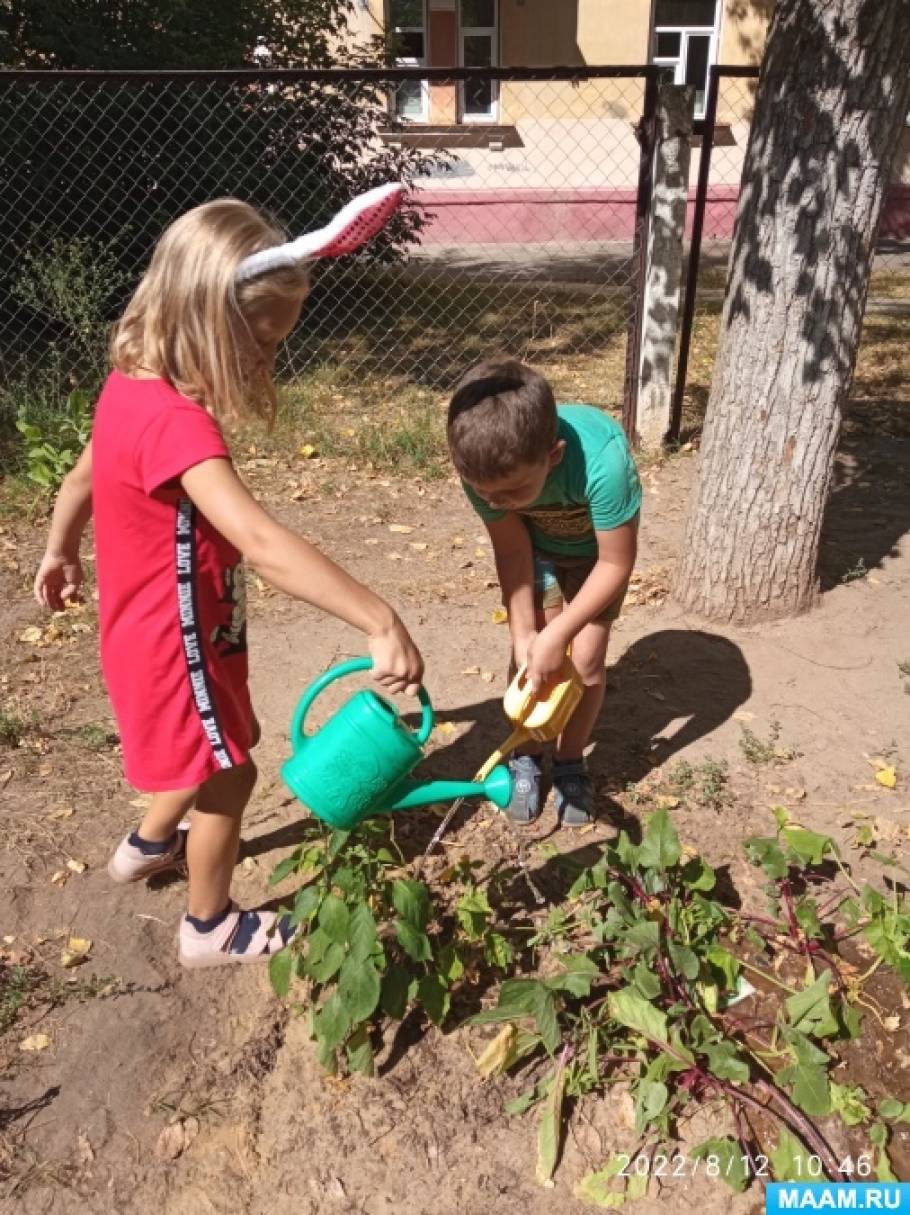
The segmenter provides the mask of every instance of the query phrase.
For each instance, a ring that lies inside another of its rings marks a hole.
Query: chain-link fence
[[[691,237],[686,296],[680,329],[680,356],[674,393],[674,419],[670,434],[679,435],[684,397],[688,398],[687,425],[697,425],[706,405],[716,347],[744,160],[748,143],[759,77],[759,68],[718,66],[711,69],[704,121],[698,122],[690,170],[691,196],[689,223]],[[869,311],[896,311],[910,304],[910,135],[902,147],[886,196],[874,258],[869,295]]]
[[[627,334],[634,308],[642,160],[637,134],[653,69],[592,68],[574,72],[494,69],[478,81],[463,71],[172,73],[0,73],[0,371],[7,415],[35,393],[59,394],[74,381],[94,387],[104,371],[106,329],[132,291],[161,230],[190,206],[230,194],[268,210],[295,235],[326,220],[344,200],[378,182],[401,178],[411,186],[409,206],[381,238],[360,255],[319,266],[311,299],[280,370],[286,379],[329,365],[354,384],[407,382],[446,389],[473,360],[503,350],[549,369],[561,392],[617,407],[623,396]],[[409,106],[419,94],[429,122],[407,123],[393,117],[404,88]],[[464,91],[490,98],[490,113],[485,120],[464,121]]]

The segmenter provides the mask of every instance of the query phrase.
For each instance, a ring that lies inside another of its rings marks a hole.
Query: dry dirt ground
[[[586,1211],[572,1188],[630,1134],[622,1100],[584,1101],[576,1112],[553,1190],[535,1184],[533,1123],[504,1115],[502,1105],[524,1087],[519,1079],[479,1083],[468,1048],[484,1042],[481,1030],[416,1027],[410,1037],[389,1031],[376,1080],[323,1077],[300,1018],[274,997],[263,969],[183,973],[176,963],[174,934],[184,895],[180,881],[124,889],[111,886],[104,868],[109,853],[140,812],[120,774],[116,735],[95,665],[93,607],[48,624],[26,592],[44,526],[8,516],[2,531],[4,645],[0,689],[8,735],[0,751],[0,932],[6,965],[24,962],[43,984],[0,1038],[1,1209],[26,1212],[317,1213],[472,1215]],[[640,578],[611,646],[610,687],[592,758],[603,818],[587,841],[558,830],[549,806],[533,836],[532,858],[545,893],[553,850],[577,851],[624,823],[634,830],[651,790],[680,761],[727,761],[726,805],[686,803],[674,813],[681,833],[746,896],[756,882],[740,850],[742,837],[770,827],[769,805],[786,803],[806,826],[832,833],[848,854],[861,816],[869,816],[882,849],[900,853],[910,827],[910,698],[898,665],[909,659],[910,554],[900,544],[910,525],[910,441],[903,400],[859,408],[845,442],[826,533],[823,594],[818,610],[801,619],[735,631],[690,620],[667,598],[695,457],[689,452],[646,470]],[[248,456],[244,473],[273,509],[398,604],[428,658],[427,683],[444,724],[427,770],[467,777],[505,733],[498,701],[504,688],[507,632],[491,620],[498,599],[483,533],[453,482],[365,478],[343,465]],[[328,664],[360,650],[354,633],[250,580],[252,687],[262,725],[261,782],[248,815],[235,892],[247,906],[271,897],[267,876],[298,838],[299,810],[277,779],[292,708],[303,687]],[[763,1199],[700,1179],[675,1182],[636,1206],[636,1211],[758,1212]],[[447,856],[513,857],[513,837],[491,809],[461,812],[444,846]],[[907,1037],[903,1026],[886,1058],[868,1060],[871,1078],[907,1099]],[[438,820],[419,810],[399,819],[399,843],[414,855]],[[745,728],[794,756],[771,763],[751,763],[741,747]],[[63,970],[59,957],[69,935],[92,941],[87,964]],[[896,790],[876,784],[870,757],[897,767]],[[896,1137],[894,1160],[908,1169],[907,1142]],[[47,1049],[23,1052],[21,1042],[42,1033]],[[705,1128],[690,1124],[683,1135],[697,1143]]]

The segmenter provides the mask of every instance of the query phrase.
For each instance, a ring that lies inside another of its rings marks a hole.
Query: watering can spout
[[[467,797],[484,797],[502,809],[508,806],[512,796],[512,779],[507,767],[500,765],[493,769],[484,781],[478,782],[452,781],[432,781],[423,783],[407,780],[394,791],[395,800],[383,809],[397,811],[435,803],[448,802]]]

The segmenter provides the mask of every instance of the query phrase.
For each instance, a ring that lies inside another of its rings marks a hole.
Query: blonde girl
[[[365,633],[377,680],[390,691],[414,693],[422,676],[422,657],[395,611],[308,542],[273,519],[246,490],[232,465],[222,426],[253,416],[270,420],[276,407],[272,371],[276,349],[296,324],[310,285],[305,267],[291,263],[244,275],[252,255],[281,246],[286,237],[251,207],[230,198],[195,207],[162,235],[146,273],[112,336],[112,370],[98,401],[91,441],[60,489],[34,589],[39,602],[58,611],[81,587],[80,540],[90,516],[94,519],[102,669],[119,727],[127,781],[152,795],[147,813],[112,855],[108,872],[117,883],[140,880],[186,861],[189,875],[188,904],[179,929],[178,958],[188,968],[266,959],[290,938],[292,926],[273,912],[237,909],[229,897],[242,817],[257,775],[250,753],[259,733],[248,690],[242,563],[245,559],[271,585],[346,622]],[[192,809],[192,830],[177,827]]]

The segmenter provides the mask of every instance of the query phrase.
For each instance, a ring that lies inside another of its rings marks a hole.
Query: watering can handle
[[[333,682],[349,675],[373,669],[373,660],[368,657],[359,657],[347,661],[331,668],[310,685],[299,702],[293,718],[290,735],[292,746],[296,746],[305,737],[304,728],[306,716],[316,698]],[[432,705],[426,689],[421,684],[418,694],[422,707],[422,717],[420,726],[415,735],[417,743],[422,746],[427,742],[434,725],[434,715]]]

